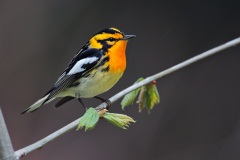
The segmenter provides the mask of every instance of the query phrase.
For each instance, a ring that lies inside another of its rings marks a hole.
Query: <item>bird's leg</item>
[[[109,99],[101,98],[102,97],[95,96],[94,98],[101,100],[101,101],[106,103],[107,104],[106,109],[110,109],[109,108],[112,104],[110,100]]]
[[[84,108],[86,111],[87,109],[87,108],[83,102],[81,98],[77,98],[78,100]]]

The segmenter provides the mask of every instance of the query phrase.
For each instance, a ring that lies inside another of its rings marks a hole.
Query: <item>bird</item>
[[[82,98],[96,98],[106,103],[108,107],[111,105],[110,100],[99,97],[98,95],[103,93],[107,91],[113,87],[118,81],[122,76],[126,68],[126,48],[128,40],[137,36],[135,35],[126,35],[117,28],[111,27],[102,30],[98,32],[93,36],[90,39],[74,56],[64,71],[57,80],[53,86],[42,98],[38,100],[28,108],[21,113],[22,114],[31,112],[35,111],[44,105],[48,103],[57,98],[63,98],[58,102],[56,103],[55,107],[58,107],[67,102],[75,98],[79,101],[84,108],[87,109],[85,105],[82,100]]]

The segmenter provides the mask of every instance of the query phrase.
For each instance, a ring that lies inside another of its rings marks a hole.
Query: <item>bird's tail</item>
[[[48,93],[47,95],[37,101],[24,111],[20,114],[22,114],[32,112],[36,110],[40,107],[43,106],[43,105],[48,103],[55,99],[56,98],[52,98],[48,100],[47,99],[49,95]]]

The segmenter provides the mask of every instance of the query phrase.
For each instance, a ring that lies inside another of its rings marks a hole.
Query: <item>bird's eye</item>
[[[116,41],[116,39],[115,39],[111,37],[110,39],[109,37],[109,41]]]

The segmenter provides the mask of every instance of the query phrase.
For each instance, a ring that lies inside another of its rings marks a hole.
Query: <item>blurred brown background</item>
[[[108,92],[101,97],[109,97],[130,85],[140,77],[145,77],[163,70],[198,54],[239,36],[240,30],[240,1],[217,0],[187,1],[168,0],[164,1],[126,1],[62,0],[46,1],[48,0],[14,1],[1,0],[0,5],[0,78],[0,102],[15,150],[19,149],[44,137],[81,116],[85,112],[78,102],[74,100],[58,109],[53,108],[56,101],[47,105],[33,114],[20,115],[20,113],[47,92],[75,54],[93,34],[104,28],[111,27],[117,27],[127,34],[136,34],[137,38],[130,41],[127,50],[128,65],[125,74],[118,84]],[[146,111],[139,115],[137,105],[131,106],[123,112],[120,108],[120,101],[114,104],[110,111],[127,114],[138,121],[126,131],[118,128],[104,121],[100,122],[93,131],[72,131],[53,141],[42,149],[21,159],[26,160],[54,160],[83,159],[94,160],[99,159],[124,160],[204,160],[236,160],[240,159],[240,74],[240,46],[236,46],[221,53],[160,79],[157,83],[161,98],[161,103],[148,115]],[[85,103],[89,106],[96,106],[100,102],[93,99],[84,99]]]

